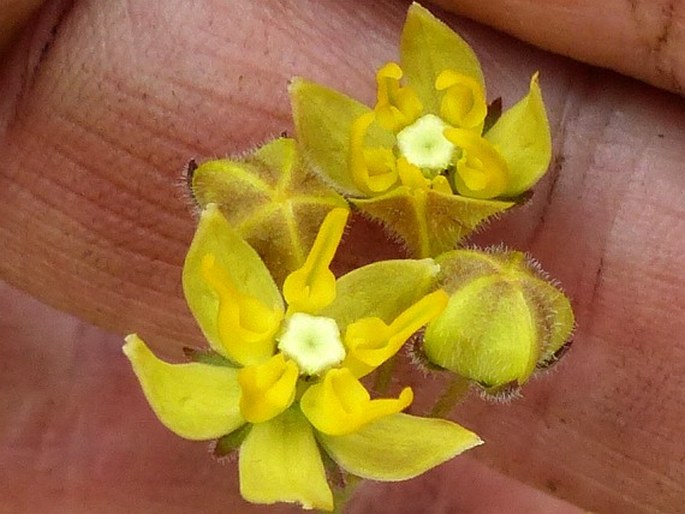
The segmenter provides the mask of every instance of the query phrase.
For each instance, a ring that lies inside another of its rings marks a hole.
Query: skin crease
[[[168,3],[154,7],[144,2],[121,3],[49,2],[9,54],[0,73],[0,147],[3,157],[0,209],[1,275],[6,281],[53,305],[121,335],[135,329],[162,355],[179,357],[181,345],[202,341],[180,291],[180,268],[194,226],[192,211],[179,183],[180,170],[190,157],[207,158],[242,151],[292,127],[285,87],[290,76],[303,75],[371,103],[374,96],[373,70],[395,55],[406,3],[337,2],[245,3],[234,2]],[[444,16],[473,45],[482,62],[491,99],[502,95],[507,106],[525,93],[530,75],[538,69],[553,132],[556,160],[530,203],[491,225],[476,241],[479,245],[500,242],[531,252],[571,295],[578,318],[574,348],[555,374],[527,385],[524,398],[506,406],[486,404],[473,395],[455,411],[455,419],[479,433],[488,443],[469,454],[520,480],[549,491],[585,509],[601,512],[675,512],[685,501],[684,406],[685,347],[679,335],[685,330],[682,255],[685,248],[684,156],[685,116],[682,99],[626,78],[541,52],[484,27]],[[157,467],[144,468],[154,505],[186,501],[201,493],[203,480],[190,481],[181,471],[167,471],[175,465],[237,492],[225,473],[197,456],[198,446],[178,440],[160,427],[143,402],[120,355],[120,338],[97,335],[102,352],[90,353],[77,332],[74,341],[54,357],[72,371],[85,361],[89,373],[112,372],[112,411],[102,408],[94,428],[131,415],[151,438],[110,434],[152,462],[173,447],[177,450],[158,461],[169,479],[161,483],[149,477]],[[50,407],[2,399],[17,423],[2,429],[16,437],[2,451],[9,463],[20,444],[50,452],[50,437],[84,437],[73,427],[88,428],[89,413],[83,405],[100,405],[90,383],[58,390],[80,400],[70,404],[80,424],[67,417],[45,434],[36,429],[40,415],[55,416]],[[368,243],[381,237],[374,226],[356,220],[346,241],[358,255],[337,260],[338,271],[396,251]],[[437,384],[414,372],[399,381],[414,387],[419,411],[435,393]],[[24,341],[56,384],[49,352],[11,332],[8,341]],[[98,495],[99,489],[77,490],[73,483],[68,496],[77,506]],[[29,367],[28,356],[10,342],[10,362]],[[27,375],[13,370],[8,387],[15,388]],[[125,503],[126,493],[121,491],[110,506],[113,512]],[[82,470],[74,463],[63,472],[67,478]],[[44,470],[51,462],[45,455],[36,462]],[[111,471],[104,478],[114,481],[120,477]]]

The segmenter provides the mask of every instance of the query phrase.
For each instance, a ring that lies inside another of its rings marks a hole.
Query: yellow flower
[[[235,434],[240,443],[239,466],[241,495],[255,503],[298,502],[307,508],[333,509],[333,497],[327,482],[319,446],[341,467],[359,477],[392,481],[410,478],[482,442],[475,434],[449,421],[416,417],[401,413],[413,400],[411,388],[405,388],[397,398],[373,399],[359,380],[397,352],[410,335],[440,314],[447,302],[446,292],[434,288],[439,268],[432,259],[379,262],[357,269],[336,280],[329,268],[349,215],[346,209],[334,208],[325,218],[303,265],[285,278],[282,295],[258,254],[233,230],[214,204],[207,205],[184,264],[183,283],[186,299],[213,351],[223,357],[223,365],[204,363],[170,364],[157,359],[137,335],[129,335],[124,348],[150,405],[163,424],[182,437],[195,440],[211,440]]]
[[[416,2],[409,9],[401,38],[400,63],[389,62],[376,73],[377,101],[372,109],[342,94],[303,79],[293,79],[290,90],[297,135],[309,159],[340,191],[351,197],[354,204],[398,233],[416,256],[435,256],[451,248],[485,219],[509,208],[538,181],[547,169],[551,156],[551,142],[549,128],[536,73],[532,78],[529,93],[492,124],[489,118],[483,77],[477,58],[465,41]]]

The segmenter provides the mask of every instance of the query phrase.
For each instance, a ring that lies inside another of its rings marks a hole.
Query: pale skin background
[[[0,512],[232,512],[265,512],[238,501],[235,468],[212,463],[201,444],[182,441],[161,427],[148,408],[120,351],[121,335],[135,329],[166,357],[178,357],[180,346],[202,341],[180,293],[180,268],[195,222],[178,178],[185,162],[243,151],[292,127],[285,88],[291,75],[303,75],[371,103],[374,95],[373,70],[395,56],[405,2],[285,1],[281,2],[177,1],[111,1],[0,2],[0,44],[6,48],[0,71],[0,247],[0,275],[6,282],[71,315],[59,313],[7,285],[1,291],[2,372],[0,376]],[[490,99],[503,95],[506,106],[525,93],[530,75],[538,69],[553,131],[555,158],[548,177],[537,186],[533,202],[497,222],[475,239],[479,245],[500,242],[532,252],[572,297],[578,320],[574,349],[556,372],[526,386],[524,400],[494,407],[473,396],[454,412],[454,419],[478,432],[487,444],[411,483],[364,487],[353,512],[372,512],[380,507],[396,512],[678,512],[685,503],[685,341],[685,278],[685,109],[681,95],[685,81],[685,4],[681,1],[486,1],[441,2],[548,49],[641,78],[675,93],[539,50],[476,23],[444,15],[473,45],[483,64]],[[378,245],[375,227],[356,221],[346,240],[356,253],[338,261],[338,269],[394,253],[395,249]],[[416,389],[419,406],[434,393],[435,383],[412,373],[401,380]],[[566,504],[523,483],[565,499]]]

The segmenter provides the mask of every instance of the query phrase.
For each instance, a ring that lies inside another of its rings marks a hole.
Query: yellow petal
[[[367,317],[350,324],[345,332],[344,343],[348,353],[343,363],[343,367],[347,368],[355,377],[360,378],[368,374],[395,353],[399,347],[393,352],[390,343],[392,336],[389,326],[379,318],[373,317]]]
[[[231,303],[237,303],[240,320],[251,317],[250,322],[255,321],[251,307],[241,308],[240,300],[251,299],[246,302],[253,306],[258,304],[272,313],[283,312],[283,302],[279,292],[265,265],[256,253],[231,227],[214,204],[210,204],[202,213],[199,224],[185,260],[183,271],[183,289],[190,309],[211,346],[216,351],[229,359],[244,363],[269,357],[273,352],[272,340],[268,344],[253,346],[256,350],[252,356],[252,344],[239,349],[241,339],[231,332],[230,326],[221,321],[227,314],[219,314],[223,310],[236,308]],[[217,284],[224,284],[227,290],[217,290]],[[230,291],[236,292],[239,297],[233,298]],[[274,324],[278,315],[274,314]],[[232,349],[240,353],[234,355]],[[266,335],[270,330],[263,330]]]
[[[327,483],[325,471],[311,425],[307,421],[299,410],[291,408],[276,418],[253,426],[241,447],[239,459],[240,489],[241,494],[246,500],[254,503],[269,504],[280,502],[297,502],[307,509],[333,510],[333,495]]]
[[[401,59],[401,66],[404,71],[409,85],[414,88],[426,111],[436,114],[440,113],[440,98],[435,89],[435,82],[440,73],[446,70],[452,70],[475,80],[485,96],[485,88],[480,65],[473,51],[468,44],[445,24],[436,18],[427,10],[415,2],[409,8],[402,34],[400,47]]]
[[[237,379],[241,389],[240,410],[244,418],[251,423],[261,423],[275,417],[283,412],[293,403],[299,371],[297,365],[291,360],[286,361],[282,353],[278,353],[264,363],[245,367],[239,371]]]
[[[289,275],[284,282],[283,291],[284,298],[289,305],[289,310],[311,313],[316,313],[331,303],[336,296],[335,277],[329,268],[343,234],[349,213],[347,209],[335,208],[327,215],[320,228],[314,243],[303,266]]]
[[[396,481],[409,479],[419,475],[455,456],[482,443],[476,434],[454,423],[445,420],[419,417],[398,413],[378,420],[351,434],[339,436],[332,436],[320,433],[316,435],[326,451],[336,463],[349,472],[363,478],[382,481]]]
[[[217,257],[213,254],[206,254],[201,262],[203,277],[219,298],[218,325],[223,350],[233,361],[245,365],[261,362],[273,354],[275,346],[275,336],[280,327],[283,316],[282,310],[276,309],[270,309],[256,298],[242,293],[238,290],[225,269],[221,268],[217,265]]]
[[[372,148],[366,148],[366,134],[375,117],[375,112],[369,112],[362,115],[353,122],[350,129],[350,137],[349,158],[350,174],[356,187],[364,193],[372,196],[387,190],[396,183],[398,175],[395,164],[395,158],[391,149],[382,147]]]
[[[387,326],[380,318],[364,318],[348,326],[344,338],[348,354],[342,365],[349,369],[355,377],[360,378],[369,373],[396,353],[411,335],[439,315],[447,304],[449,297],[443,290],[438,290],[425,296],[420,300],[400,314],[391,324]]]
[[[127,336],[123,351],[130,361],[146,397],[155,414],[166,427],[183,438],[194,440],[208,440],[215,439],[231,432],[243,425],[245,421],[240,412],[239,405],[240,389],[237,380],[237,370],[233,368],[196,363],[180,364],[170,364],[157,359],[141,339],[135,334]]]
[[[405,388],[401,393],[398,399],[387,399],[371,400],[369,393],[347,368],[329,369],[322,382],[310,386],[304,393],[300,401],[300,406],[304,414],[318,431],[331,435],[341,435],[355,432],[368,423],[392,414],[399,412],[408,406],[413,401],[413,394],[410,388]]]
[[[410,189],[427,189],[431,182],[426,178],[418,167],[408,162],[405,157],[400,157],[397,161],[397,166],[398,174],[402,184]]]
[[[491,129],[486,133],[485,138],[498,148],[499,152],[507,164],[509,175],[506,188],[501,195],[508,197],[514,197],[523,193],[532,187],[545,173],[549,165],[552,151],[550,129],[536,73],[531,80],[529,93],[520,101],[504,113]]]
[[[341,192],[357,196],[364,196],[368,193],[359,189],[350,173],[350,136],[353,123],[366,113],[371,113],[370,108],[336,91],[303,79],[297,78],[292,81],[289,89],[296,132],[306,157],[311,161],[315,169],[320,172]],[[365,134],[367,147],[374,148],[392,148],[395,136],[373,123]]]
[[[456,188],[460,195],[472,198],[489,199],[501,196],[505,193],[509,179],[507,164],[498,151],[490,142],[471,131],[455,128],[445,129],[445,137],[462,150],[462,155],[456,164],[457,172],[454,179]]]
[[[449,69],[440,73],[436,79],[435,87],[439,91],[444,91],[440,107],[440,114],[443,119],[455,127],[470,129],[480,135],[487,112],[487,106],[483,90],[478,82],[473,78]]]
[[[432,180],[431,184],[431,188],[435,191],[442,194],[449,195],[454,194],[448,180],[444,175],[438,175]]]
[[[379,124],[388,130],[396,133],[417,119],[423,111],[423,107],[414,90],[409,86],[400,86],[400,80],[402,76],[402,70],[398,64],[390,62],[379,69],[376,76],[377,84],[377,102],[374,109]]]

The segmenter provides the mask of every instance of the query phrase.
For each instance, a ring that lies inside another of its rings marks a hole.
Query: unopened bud
[[[431,362],[477,383],[488,392],[495,393],[526,382],[536,368],[556,359],[570,336],[574,325],[573,312],[568,298],[556,287],[547,281],[537,265],[521,252],[498,250],[491,252],[472,250],[455,250],[435,259],[441,266],[441,286],[451,297],[442,314],[428,325],[424,338],[424,351]]]
[[[209,203],[216,204],[224,216],[238,232],[258,253],[279,285],[291,271],[301,267],[325,216],[335,207],[347,208],[347,202],[317,177],[304,161],[293,139],[280,138],[269,142],[254,151],[239,158],[234,158],[208,161],[198,164],[191,162],[188,168],[188,180],[194,198],[202,209]]]

